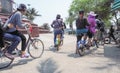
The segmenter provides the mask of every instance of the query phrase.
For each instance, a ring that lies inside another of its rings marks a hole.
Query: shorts
[[[87,36],[88,29],[84,28],[85,29],[77,29],[76,31],[77,41],[78,43],[79,39],[80,41],[83,36]]]
[[[77,35],[82,34],[86,34],[88,31],[89,30],[85,28],[83,29],[77,29],[76,32]]]
[[[88,31],[87,36],[90,38],[92,38],[94,35],[92,32]]]

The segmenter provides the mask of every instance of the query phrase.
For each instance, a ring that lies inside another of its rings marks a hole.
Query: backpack
[[[96,19],[97,28],[100,29],[101,25],[101,21],[98,19]]]
[[[103,22],[98,19],[96,20],[97,28],[101,30],[100,31],[104,32],[104,22]]]

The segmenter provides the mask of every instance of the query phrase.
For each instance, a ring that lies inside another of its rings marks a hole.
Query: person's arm
[[[20,14],[16,14],[16,18],[15,16],[16,20],[16,23],[18,27],[23,28],[24,28],[26,24],[22,23],[22,16]]]
[[[55,21],[53,21],[51,25],[52,28],[54,28],[54,25]]]
[[[87,27],[88,25],[89,27],[89,24],[86,18],[85,17],[84,21]]]
[[[77,18],[76,23],[76,28],[78,28],[78,25],[79,23]]]
[[[66,28],[66,26],[64,22],[63,21],[64,27],[65,30]]]

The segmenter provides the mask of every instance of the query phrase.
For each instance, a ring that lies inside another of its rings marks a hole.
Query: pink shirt
[[[89,15],[87,19],[88,19],[89,26],[87,27],[89,31],[90,30],[91,33],[92,31],[93,35],[96,31],[95,30],[96,25],[95,16],[93,16]]]

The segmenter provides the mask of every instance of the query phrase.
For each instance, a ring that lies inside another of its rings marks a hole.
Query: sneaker
[[[6,57],[12,60],[14,59],[14,56],[13,55],[6,52],[5,55]]]
[[[23,53],[22,55],[21,53],[21,58],[28,58],[29,56],[29,54],[27,53]]]

